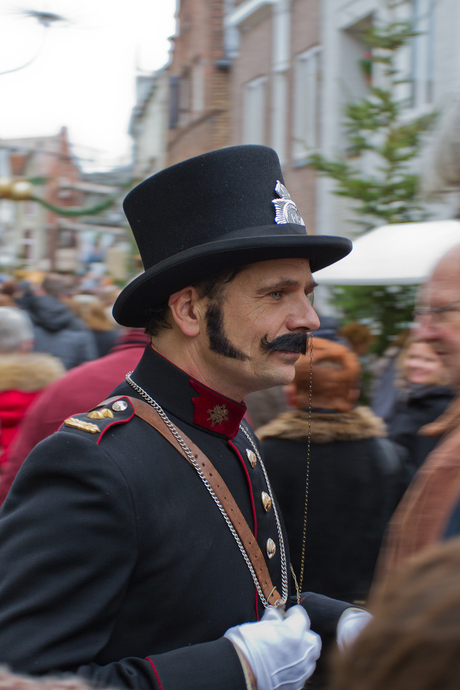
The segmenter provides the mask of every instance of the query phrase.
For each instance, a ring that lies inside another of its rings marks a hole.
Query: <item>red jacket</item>
[[[31,406],[24,417],[16,439],[10,449],[6,465],[4,466],[0,482],[0,505],[2,504],[22,463],[36,444],[56,431],[69,416],[84,412],[100,403],[124,378],[126,373],[135,368],[148,342],[148,337],[138,330],[132,330],[118,339],[117,343],[107,356],[85,363],[68,371],[62,378],[47,388]]]
[[[58,359],[46,354],[24,353],[9,353],[0,355],[0,465],[4,465],[7,461],[7,452],[18,431],[19,425],[27,410],[43,389],[64,374],[65,370]]]
[[[0,466],[6,462],[6,453],[18,430],[19,425],[28,408],[37,396],[39,395],[40,391],[34,391],[9,390],[0,392]]]

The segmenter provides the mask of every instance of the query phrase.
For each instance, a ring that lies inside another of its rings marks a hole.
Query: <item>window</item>
[[[192,110],[194,114],[200,114],[204,109],[204,67],[202,63],[198,62],[193,64],[192,73]]]
[[[185,126],[189,123],[190,109],[190,73],[187,68],[180,77],[179,86],[179,126]]]
[[[169,123],[169,129],[175,129],[178,127],[185,126],[189,123],[190,97],[190,76],[188,68],[180,75],[170,75],[170,100]]]
[[[277,152],[282,166],[286,163],[286,143],[288,127],[287,122],[288,90],[288,74],[290,66],[291,46],[291,14],[289,2],[276,2],[273,6],[273,33],[272,56],[271,103],[270,113],[271,117],[271,145]]]
[[[32,217],[36,215],[37,206],[37,202],[30,200],[26,200],[24,203],[24,214],[29,217]]]
[[[173,129],[177,128],[178,120],[178,109],[179,105],[178,101],[179,91],[179,75],[170,75],[170,100],[169,123],[169,129]]]
[[[244,88],[243,109],[243,144],[259,144],[263,145],[265,141],[265,102],[266,96],[265,92],[266,84],[266,77],[260,77],[246,84]]]
[[[433,87],[434,55],[434,0],[412,0],[412,22],[419,35],[412,39],[411,54],[411,93],[410,100],[412,108],[418,108],[433,103],[434,98]]]
[[[20,252],[21,258],[27,262],[32,261],[34,252],[35,240],[33,231],[29,229],[25,229],[22,241],[22,251]]]
[[[294,109],[293,146],[293,158],[298,159],[304,157],[310,150],[319,147],[319,118],[320,96],[320,47],[316,46],[297,57],[295,63]]]
[[[281,165],[285,165],[286,159],[287,103],[288,101],[288,86],[286,73],[282,71],[273,73],[272,82],[272,94],[271,145],[276,151],[279,157]]]
[[[73,248],[77,246],[77,242],[74,230],[64,229],[58,231],[58,249],[67,248]]]

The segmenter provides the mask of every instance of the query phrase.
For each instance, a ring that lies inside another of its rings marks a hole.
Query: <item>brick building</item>
[[[429,0],[406,0],[394,3],[380,0],[322,0],[321,40],[324,58],[322,68],[322,152],[329,157],[336,157],[343,152],[346,145],[342,124],[344,103],[366,97],[368,88],[358,61],[368,49],[361,36],[362,29],[371,23],[410,21],[418,33],[400,52],[398,66],[404,79],[395,95],[407,103],[401,118],[407,122],[434,111],[441,114],[458,97],[460,90],[460,46],[458,40],[460,24],[460,5],[457,0],[444,0],[440,3]],[[318,181],[318,205],[317,222],[318,232],[326,233],[335,229],[339,235],[362,229],[349,223],[354,216],[350,200],[333,195],[334,182],[321,176]],[[448,218],[457,214],[457,199],[446,199],[442,203],[430,205],[428,212],[432,218]],[[385,87],[385,81],[381,73],[373,74],[373,85]],[[427,162],[416,161],[415,173],[424,172]],[[374,169],[368,164],[367,172]]]
[[[0,197],[0,270],[16,267],[72,272],[81,267],[82,241],[93,244],[100,242],[106,247],[126,240],[124,217],[115,205],[94,217],[85,216],[70,218],[58,214],[32,199],[18,201]],[[112,185],[108,185],[105,179],[100,182],[90,177],[85,180],[77,160],[73,155],[66,128],[62,127],[57,135],[0,140],[0,177],[9,180],[34,180],[33,195],[56,207],[72,209],[90,208],[119,193],[122,184],[131,177],[131,170],[123,170],[113,176]]]
[[[144,179],[163,169],[166,165],[167,136],[169,113],[169,79],[167,68],[166,67],[149,74],[141,74],[136,77],[136,104],[132,111],[129,128],[129,133],[133,140],[132,156],[133,160],[133,178],[140,180]]]
[[[229,51],[223,23],[226,0],[181,0],[178,15],[178,32],[173,41],[172,61],[168,69],[170,80],[170,111],[167,152],[167,165],[172,165],[183,160],[230,144],[229,100],[230,96],[230,68]]]
[[[16,178],[42,178],[42,183],[33,187],[34,195],[58,207],[67,207],[80,206],[84,198],[82,192],[71,188],[80,178],[80,169],[71,151],[66,128],[62,127],[56,136],[0,140],[0,146],[4,153],[2,174]],[[11,265],[21,264],[46,270],[60,268],[61,259],[66,263],[65,256],[77,246],[77,240],[73,233],[59,228],[58,216],[35,201],[29,200],[15,202],[4,198],[0,203],[3,209],[2,220],[2,252],[10,259]]]
[[[227,30],[237,32],[237,43],[232,64],[231,115],[232,127],[231,144],[263,144],[273,147],[279,155],[287,188],[295,201],[310,233],[316,230],[316,175],[306,165],[306,156],[318,147],[321,134],[320,101],[321,50],[320,45],[320,0],[237,0],[226,12],[225,25]]]

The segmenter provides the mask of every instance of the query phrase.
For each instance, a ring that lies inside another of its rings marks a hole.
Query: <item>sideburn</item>
[[[225,333],[223,322],[223,313],[221,303],[215,301],[210,303],[207,308],[205,316],[206,324],[206,330],[209,340],[210,349],[220,355],[241,361],[245,361],[249,359],[247,355],[232,344]]]

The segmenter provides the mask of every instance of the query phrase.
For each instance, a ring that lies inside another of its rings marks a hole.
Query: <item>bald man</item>
[[[442,436],[441,440],[419,469],[391,521],[387,537],[386,546],[381,556],[381,574],[385,575],[403,561],[443,538],[447,532],[451,534],[450,521],[460,500],[460,398],[458,394],[444,413],[434,422],[422,428],[421,433],[427,436]],[[451,377],[452,383],[460,393],[460,243],[441,258],[428,281],[421,290],[416,315],[419,326],[418,337],[430,343],[440,357]]]

